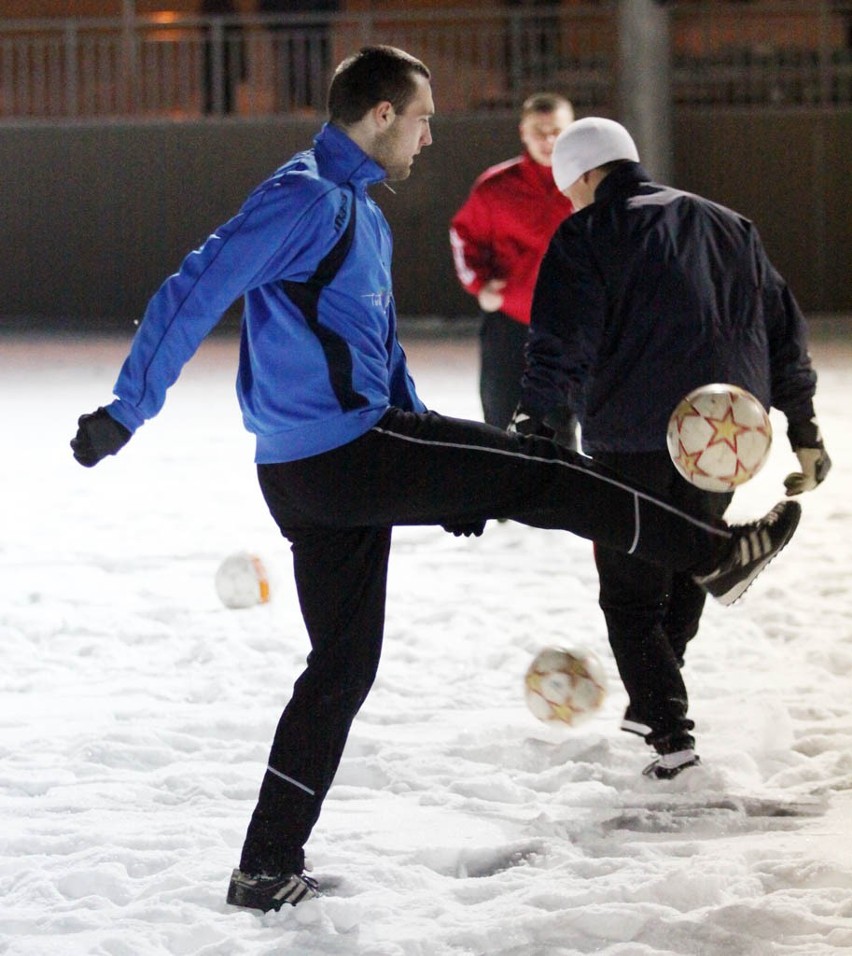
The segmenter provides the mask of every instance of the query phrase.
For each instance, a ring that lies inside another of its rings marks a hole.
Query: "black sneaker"
[[[684,750],[674,753],[660,755],[643,770],[643,776],[652,776],[657,779],[664,780],[672,779],[688,768],[700,765],[700,757],[692,750]]]
[[[317,881],[303,874],[286,874],[277,876],[255,875],[247,874],[238,869],[233,869],[227,896],[227,904],[257,909],[266,912],[273,910],[278,911],[285,902],[293,906],[306,900],[314,898],[320,895]]]
[[[765,516],[754,522],[732,527],[733,536],[727,553],[715,570],[704,576],[696,576],[693,580],[724,605],[731,605],[744,593],[762,570],[785,546],[795,531],[801,515],[801,505],[794,501],[782,501]]]

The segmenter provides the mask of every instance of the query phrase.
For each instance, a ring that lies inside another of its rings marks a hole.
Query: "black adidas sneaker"
[[[718,566],[708,574],[693,578],[697,583],[724,605],[733,604],[747,589],[763,569],[783,548],[794,534],[801,516],[801,507],[798,502],[786,500],[776,505],[766,516],[754,522],[731,527],[732,535],[727,552]]]
[[[256,909],[266,912],[273,910],[278,911],[285,902],[293,906],[320,895],[317,881],[303,874],[288,874],[273,876],[247,874],[238,869],[233,869],[227,895],[227,904]]]
[[[685,770],[700,765],[700,758],[691,748],[673,753],[663,754],[659,756],[643,770],[643,776],[649,776],[662,780],[672,779]]]

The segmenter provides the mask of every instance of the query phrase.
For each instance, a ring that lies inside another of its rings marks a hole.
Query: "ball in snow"
[[[266,603],[270,600],[270,589],[268,575],[261,559],[256,555],[246,552],[237,552],[226,557],[219,566],[215,576],[215,589],[223,604],[228,608],[239,609]]]

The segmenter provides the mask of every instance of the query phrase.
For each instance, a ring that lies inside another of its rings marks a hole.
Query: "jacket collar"
[[[552,168],[541,164],[535,161],[526,149],[522,155],[521,162],[522,174],[530,180],[551,191],[559,192],[553,179]]]
[[[627,162],[616,167],[597,187],[594,198],[596,202],[612,198],[619,193],[631,190],[641,182],[651,182],[651,177],[639,162]]]
[[[314,139],[316,158],[320,175],[338,184],[347,182],[364,189],[369,185],[380,182],[386,178],[386,171],[368,155],[348,136],[339,127],[327,122]]]

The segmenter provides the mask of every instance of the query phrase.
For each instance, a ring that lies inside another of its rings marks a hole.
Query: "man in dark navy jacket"
[[[573,411],[581,423],[583,449],[595,459],[654,491],[670,495],[684,507],[698,507],[721,516],[732,496],[699,490],[674,470],[666,445],[666,424],[677,403],[697,386],[719,382],[738,385],[786,414],[790,442],[802,469],[786,479],[788,497],[813,488],[825,478],[830,466],[815,419],[813,400],[817,380],[807,350],[805,321],[788,287],[767,258],[754,225],[739,214],[700,197],[650,181],[627,129],[611,120],[591,117],[573,123],[555,142],[553,162],[555,184],[573,203],[576,214],[558,227],[542,263],[533,302],[527,366],[514,430],[529,433],[552,431]],[[600,545],[595,548],[602,606],[613,652],[630,699],[622,729],[643,734],[659,755],[647,772],[667,778],[698,762],[681,671],[686,644],[697,632],[706,594],[692,579]]]

